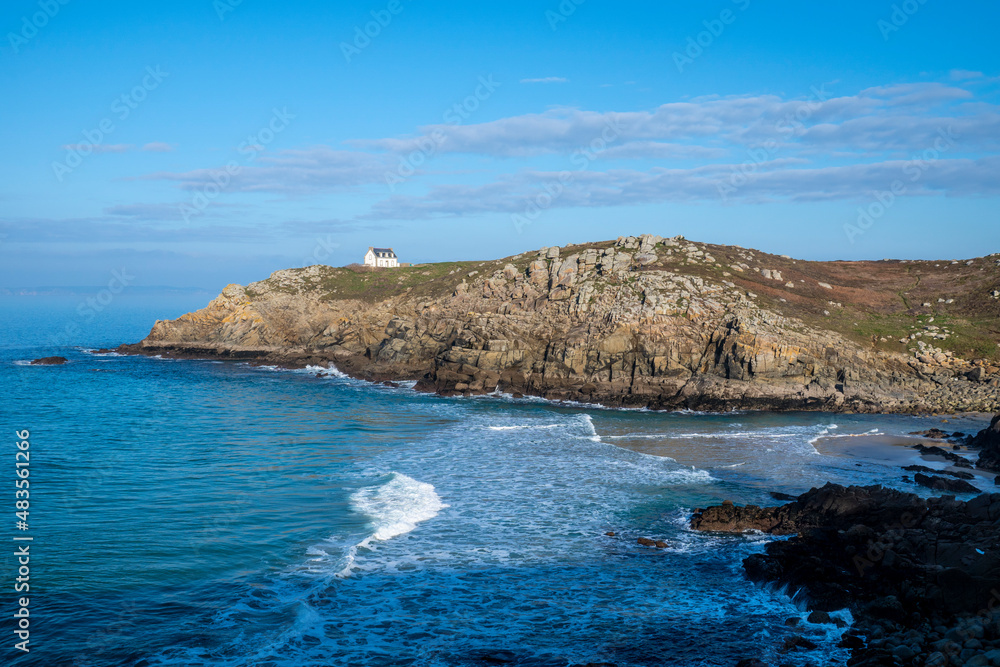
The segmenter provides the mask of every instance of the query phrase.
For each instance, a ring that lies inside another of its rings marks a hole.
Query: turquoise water
[[[607,410],[501,397],[449,399],[347,379],[333,370],[284,371],[238,364],[93,355],[85,350],[141,339],[157,318],[174,317],[204,304],[181,297],[144,301],[121,299],[91,321],[79,317],[74,299],[0,299],[0,366],[6,462],[0,468],[14,486],[15,430],[31,430],[30,531],[16,531],[12,490],[2,539],[31,535],[31,653],[16,652],[8,631],[0,662],[16,665],[564,665],[604,662],[620,665],[731,665],[744,656],[778,662],[787,617],[802,616],[800,602],[742,579],[740,559],[764,548],[765,537],[730,538],[691,533],[684,526],[693,508],[726,499],[770,505],[769,490],[797,493],[826,482],[903,484],[896,466],[818,453],[812,443],[820,436],[878,431],[892,435],[940,424],[940,419],[810,414],[702,414]],[[809,629],[825,664],[846,662],[833,631]],[[13,547],[1,562],[5,609],[15,609]],[[24,361],[52,353],[69,357],[62,367],[29,367]],[[637,536],[667,540],[669,547],[658,551],[636,545]],[[50,336],[77,322],[70,339]]]

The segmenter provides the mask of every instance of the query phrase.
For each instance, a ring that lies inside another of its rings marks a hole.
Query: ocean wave
[[[273,365],[255,365],[246,363],[242,364],[256,369],[285,373],[304,374],[316,377],[337,379],[346,381],[356,386],[364,386],[381,389],[400,389],[413,390],[417,383],[417,380],[394,380],[394,386],[390,387],[380,382],[376,382],[354,378],[338,369],[333,362],[328,362],[328,366],[308,365],[302,368],[289,368]]]
[[[312,365],[307,365],[302,371],[328,377],[334,377],[344,379],[350,377],[341,371],[332,363],[328,363],[327,367]]]
[[[590,415],[585,413],[586,414],[581,415],[587,434],[587,438],[594,442],[601,442],[601,436],[597,433],[596,428],[593,423],[593,419]]]
[[[373,531],[369,536],[349,548],[344,556],[345,564],[335,575],[340,578],[348,577],[356,567],[359,549],[371,549],[372,542],[389,540],[412,531],[421,523],[437,516],[447,505],[442,502],[433,485],[421,482],[401,473],[393,472],[389,481],[380,486],[364,488],[352,494],[350,499],[352,510],[370,517]]]
[[[816,436],[808,441],[813,450],[816,455],[822,454],[816,446],[821,439],[834,439],[860,437],[883,434],[880,429],[875,428],[863,433],[830,434],[830,430],[837,429],[837,425],[833,424],[828,426]]]
[[[590,403],[566,399],[552,399],[529,395],[523,395],[519,398],[515,398],[512,393],[506,392],[498,388],[491,393],[468,396],[454,396],[449,398],[459,400],[477,400],[492,399],[510,403],[522,404],[526,403],[550,405],[555,407],[576,408],[591,410],[630,412],[658,412],[645,407],[617,407],[607,406],[597,403]]]

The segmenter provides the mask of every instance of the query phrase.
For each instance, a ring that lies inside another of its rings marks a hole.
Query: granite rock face
[[[495,261],[416,266],[369,273],[319,266],[275,272],[269,279],[246,286],[230,285],[204,309],[171,321],[158,321],[144,341],[123,348],[124,352],[245,359],[294,365],[331,363],[352,376],[375,380],[416,379],[419,389],[450,395],[499,391],[620,406],[706,410],[749,409],[881,412],[1000,410],[1000,369],[988,359],[965,359],[950,352],[928,355],[925,339],[951,334],[922,330],[927,315],[910,307],[893,291],[916,271],[934,271],[933,265],[803,262],[738,248],[647,235],[565,248],[551,248]],[[875,318],[894,309],[913,319],[914,338],[896,340],[896,334],[869,339],[856,319]],[[990,285],[1000,269],[988,260],[991,273],[973,276]],[[1000,310],[1000,305],[987,298],[967,307]],[[873,275],[859,276],[860,264]],[[888,285],[876,294],[871,284]]]

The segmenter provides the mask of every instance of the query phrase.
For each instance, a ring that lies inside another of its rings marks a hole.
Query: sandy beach
[[[901,468],[913,465],[920,465],[939,471],[963,471],[975,475],[975,479],[969,482],[985,491],[993,491],[995,474],[971,468],[957,467],[942,456],[930,454],[922,454],[914,448],[917,444],[929,447],[936,446],[964,457],[974,464],[978,454],[963,447],[958,450],[953,450],[953,444],[947,441],[911,435],[859,434],[830,436],[816,439],[812,444],[821,455],[845,457],[865,461],[896,465]],[[901,469],[900,476],[910,474]]]

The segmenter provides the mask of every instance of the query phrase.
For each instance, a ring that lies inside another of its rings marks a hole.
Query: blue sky
[[[778,3],[747,0],[689,3],[580,1],[455,3],[406,0],[331,3],[204,0],[161,3],[9,0],[0,12],[0,84],[4,93],[0,174],[0,287],[104,284],[122,267],[136,276],[134,284],[207,287],[259,279],[278,269],[320,262],[338,265],[359,261],[368,245],[394,246],[404,262],[491,258],[534,248],[648,232],[751,247],[813,259],[973,257],[1000,251],[1000,54],[995,45],[1000,6],[983,2],[904,2]]]

